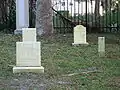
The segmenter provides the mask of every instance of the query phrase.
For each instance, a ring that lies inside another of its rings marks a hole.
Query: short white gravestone
[[[23,35],[22,33],[23,41],[23,42],[32,41],[32,42],[36,42],[36,28],[25,28],[21,29],[23,30]]]
[[[23,42],[16,42],[16,65],[17,66],[13,67],[13,73],[26,72],[30,72],[43,73],[44,71],[44,67],[41,66],[41,44],[40,42],[36,42],[36,28],[25,28],[21,29],[23,30]]]
[[[86,27],[85,27],[81,25],[77,25],[74,29],[74,43],[71,44],[74,45],[85,44],[89,44],[86,42]]]
[[[100,57],[104,57],[105,55],[105,38],[103,37],[98,37],[98,52]]]

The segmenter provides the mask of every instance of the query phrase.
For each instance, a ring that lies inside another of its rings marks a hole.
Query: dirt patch
[[[51,79],[53,78],[49,79],[45,78],[45,77],[44,75],[30,74],[19,74],[19,75],[14,77],[10,79],[0,79],[0,90],[2,89],[5,90],[3,89],[8,90],[51,90],[50,88],[56,87],[59,86],[63,85],[61,86],[66,86],[68,87],[69,85],[73,85],[71,84],[73,83],[66,79],[65,81],[65,78],[60,77],[56,79]]]
[[[120,56],[118,55],[108,55],[105,57],[113,59],[118,59],[116,60],[120,59]]]
[[[50,83],[49,84],[47,80],[46,82],[46,78],[45,80],[43,76],[39,76],[34,74],[27,74],[26,76],[21,74],[21,75],[16,76],[18,77],[14,77],[10,79],[4,79],[0,80],[0,89],[16,90],[31,90],[35,89],[40,90],[46,90],[46,89]]]
[[[110,79],[108,85],[111,87],[116,87],[120,88],[120,76],[118,77],[114,77]]]

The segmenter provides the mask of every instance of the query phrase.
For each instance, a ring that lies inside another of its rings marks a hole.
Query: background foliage
[[[83,15],[75,16],[77,15],[71,16],[70,15],[69,11],[57,11],[59,12],[65,17],[74,22],[84,22],[82,21],[86,22],[86,20],[88,24],[92,27],[98,26],[103,27],[107,27],[109,28],[105,28],[104,31],[114,31],[112,32],[120,31],[120,16],[119,18],[120,13],[120,9],[119,4],[120,4],[119,0],[117,5],[116,2],[118,0],[111,0],[111,6],[105,7],[105,4],[108,5],[105,3],[103,1],[103,9],[106,11],[103,16],[98,16],[96,20],[96,13],[95,12],[91,14],[90,13]],[[16,25],[16,15],[15,8],[16,8],[15,4],[15,0],[1,0],[0,7],[0,31],[2,31],[8,33],[13,33],[14,29],[15,31]],[[72,28],[70,24],[70,23],[67,22],[57,14],[54,14],[53,17],[53,24],[54,28],[56,31],[57,32],[63,32],[63,33],[67,32],[71,32]],[[35,27],[35,13],[36,7],[35,9],[36,5],[35,7],[36,0],[29,0],[30,10],[29,8],[30,16],[30,27]],[[80,0],[74,0],[77,1],[79,4],[80,2]],[[110,9],[108,8],[112,8],[112,10]],[[105,1],[108,2],[108,0]],[[87,18],[86,16],[87,14]],[[115,28],[116,27],[118,28]]]

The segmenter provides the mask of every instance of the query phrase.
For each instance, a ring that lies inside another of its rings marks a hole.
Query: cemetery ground
[[[66,36],[60,35],[56,35],[51,38],[37,37],[37,41],[41,41],[42,55],[42,66],[44,66],[45,70],[45,74],[25,73],[13,74],[12,69],[15,64],[16,60],[15,58],[16,54],[15,55],[16,43],[17,41],[21,41],[22,37],[18,35],[6,34],[1,33],[0,36],[0,90],[120,90],[120,46],[119,35],[113,34],[88,34],[87,37],[87,42],[90,44],[87,46],[82,46],[84,45],[76,46],[72,46],[73,40],[73,35],[71,34],[67,34]],[[104,36],[106,39],[106,56],[104,57],[98,57],[98,51],[97,53],[98,46],[97,44],[98,36]]]

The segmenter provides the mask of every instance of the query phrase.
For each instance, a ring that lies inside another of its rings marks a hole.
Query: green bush
[[[120,16],[119,18],[120,14],[120,11],[116,11],[118,12],[109,12],[105,13],[103,17],[103,21],[106,23],[103,23],[107,25],[106,26],[117,23],[118,24],[120,24]]]
[[[104,29],[106,32],[117,32],[115,33],[120,32],[120,16],[119,18],[120,14],[120,11],[116,11],[114,12],[109,12],[105,13],[103,17],[102,16],[102,20],[103,24],[102,22],[103,27],[109,27]]]

